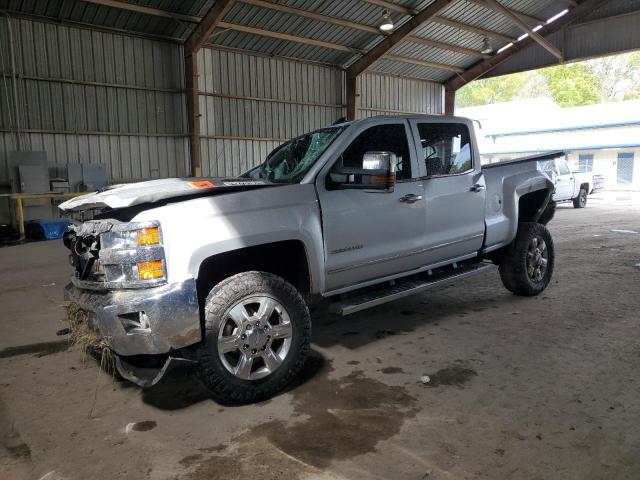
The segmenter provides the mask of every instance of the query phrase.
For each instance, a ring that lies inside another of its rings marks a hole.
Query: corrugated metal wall
[[[331,124],[337,119],[345,115],[343,84],[343,72],[337,68],[229,51],[206,48],[200,51],[198,59],[200,96],[202,171],[203,175],[220,176],[236,175],[259,163],[279,143],[302,133]]]
[[[403,78],[372,73],[362,75],[360,82],[360,117],[367,117],[377,115],[431,114],[441,114],[443,110],[443,85],[436,83],[413,79]]]
[[[63,165],[76,162],[85,162],[105,165],[111,181],[123,181],[186,175],[188,162],[188,149],[181,46],[172,43],[30,20],[0,17],[0,150],[0,181],[5,182],[9,177],[7,162],[8,152],[17,149],[19,140],[22,150],[45,150],[50,164]],[[18,97],[17,116],[14,100],[12,53],[14,58]]]
[[[221,176],[237,175],[260,163],[272,149],[282,142],[297,135],[331,124],[337,119],[346,115],[344,79],[344,71],[333,67],[218,49],[205,48],[198,54],[201,126],[202,175]],[[361,116],[413,113],[442,113],[442,85],[434,83],[375,74],[365,74],[361,81]]]

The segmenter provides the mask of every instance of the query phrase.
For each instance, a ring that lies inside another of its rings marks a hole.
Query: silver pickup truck
[[[163,179],[117,186],[70,200],[59,206],[64,213],[92,219],[74,224],[64,236],[75,273],[65,291],[66,298],[89,312],[92,325],[115,353],[120,374],[141,386],[153,385],[176,364],[190,363],[216,399],[249,403],[274,395],[292,381],[304,363],[311,339],[311,321],[307,302],[327,297],[335,314],[346,315],[478,273],[497,265],[504,286],[516,295],[533,296],[543,291],[550,282],[554,265],[554,244],[546,226],[555,212],[553,182],[537,168],[544,155],[482,167],[471,122],[463,118],[436,116],[376,117],[332,125],[292,139],[272,151],[262,164],[238,178]]]

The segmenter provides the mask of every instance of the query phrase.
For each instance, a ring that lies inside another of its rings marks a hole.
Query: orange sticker
[[[196,181],[192,182],[189,182],[189,185],[194,188],[214,188],[215,186],[212,182],[208,181]]]

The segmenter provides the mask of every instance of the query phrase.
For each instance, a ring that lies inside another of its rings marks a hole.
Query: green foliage
[[[624,100],[640,99],[640,52],[632,53],[602,58],[578,63],[561,65],[530,72],[525,72],[493,78],[475,81],[462,88],[456,95],[457,106],[461,108],[465,107],[541,97],[550,97],[562,107],[570,107]]]
[[[578,63],[576,64],[570,64],[544,69],[540,73],[546,80],[550,92],[556,103],[562,107],[569,107],[580,106],[599,103],[599,93],[601,90],[601,80],[594,75],[593,70],[585,63]]]

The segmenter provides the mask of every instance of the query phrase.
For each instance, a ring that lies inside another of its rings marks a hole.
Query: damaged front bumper
[[[176,350],[201,342],[200,317],[195,279],[190,279],[183,282],[173,283],[157,287],[140,289],[98,291],[82,289],[71,283],[65,287],[65,300],[72,301],[89,313],[89,324],[109,345],[112,351],[118,355],[116,365],[121,375],[141,386],[149,386],[155,384],[173,365],[187,361],[175,355]],[[126,357],[138,357],[144,355],[167,355],[163,366],[153,369],[138,367]]]

